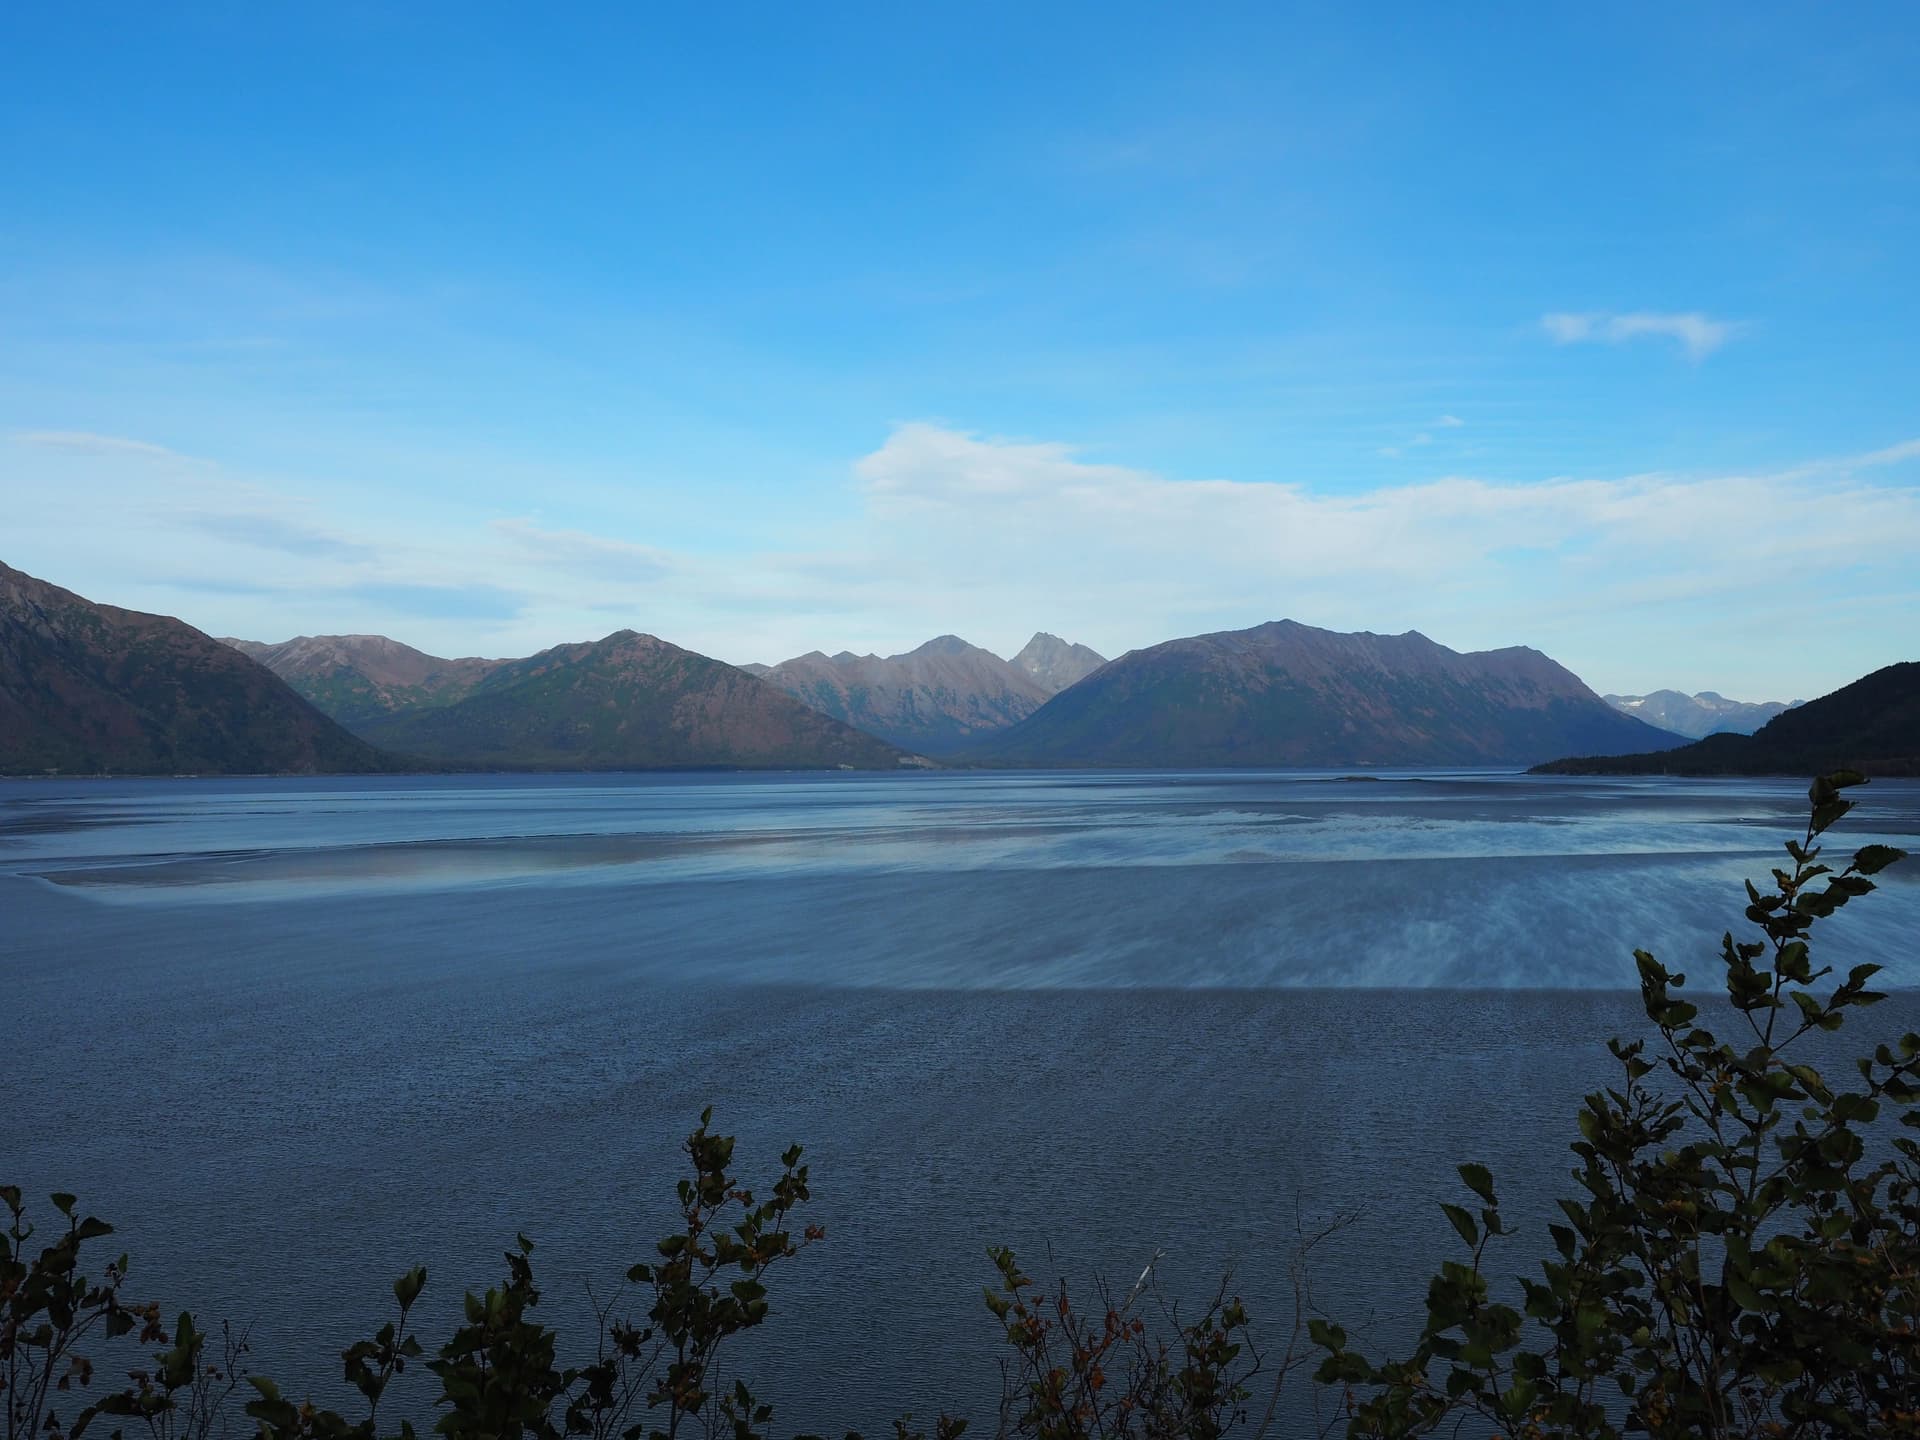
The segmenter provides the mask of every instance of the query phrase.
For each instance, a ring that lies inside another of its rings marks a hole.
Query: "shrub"
[[[1610,1041],[1620,1080],[1585,1099],[1574,1149],[1581,1196],[1560,1202],[1564,1222],[1549,1226],[1554,1252],[1512,1305],[1491,1298],[1488,1249],[1509,1231],[1485,1167],[1459,1167],[1474,1206],[1445,1206],[1467,1258],[1444,1262],[1428,1288],[1425,1325],[1412,1355],[1379,1363],[1362,1357],[1339,1326],[1319,1321],[1313,1332],[1328,1353],[1318,1377],[1349,1388],[1350,1436],[1407,1436],[1474,1421],[1474,1432],[1510,1436],[1883,1436],[1920,1434],[1920,1147],[1898,1127],[1920,1127],[1920,1036],[1911,1034],[1856,1061],[1857,1083],[1819,1072],[1802,1054],[1807,1036],[1840,1030],[1851,1011],[1885,998],[1869,986],[1879,966],[1859,964],[1821,993],[1834,971],[1815,962],[1810,937],[1817,924],[1875,888],[1872,878],[1904,853],[1870,844],[1839,869],[1822,862],[1818,839],[1852,807],[1841,793],[1864,779],[1844,771],[1814,781],[1805,836],[1785,845],[1792,868],[1774,868],[1768,894],[1748,882],[1746,916],[1757,938],[1722,940],[1723,983],[1737,1040],[1720,1039],[1684,994],[1687,977],[1636,951],[1641,994],[1655,1043]]]

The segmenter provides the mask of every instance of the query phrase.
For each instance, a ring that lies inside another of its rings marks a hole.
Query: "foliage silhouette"
[[[1313,1334],[1328,1352],[1318,1378],[1350,1388],[1350,1436],[1407,1436],[1473,1422],[1474,1432],[1508,1436],[1888,1436],[1920,1434],[1920,1145],[1893,1127],[1920,1128],[1920,1036],[1911,1034],[1856,1061],[1858,1084],[1845,1084],[1803,1062],[1796,1042],[1843,1026],[1850,1011],[1885,998],[1869,985],[1879,966],[1859,965],[1821,994],[1832,967],[1815,965],[1809,939],[1816,925],[1875,887],[1872,877],[1904,856],[1891,846],[1867,845],[1839,870],[1822,862],[1818,839],[1852,807],[1841,793],[1864,779],[1844,770],[1815,780],[1805,836],[1786,845],[1792,868],[1774,868],[1769,894],[1748,883],[1746,916],[1759,938],[1724,937],[1720,958],[1739,1043],[1718,1038],[1683,993],[1687,977],[1636,951],[1643,1007],[1658,1039],[1609,1042],[1622,1079],[1585,1099],[1575,1145],[1582,1198],[1559,1202],[1566,1223],[1550,1226],[1554,1252],[1512,1305],[1491,1298],[1487,1251],[1507,1233],[1492,1176],[1480,1165],[1459,1167],[1477,1208],[1445,1207],[1468,1258],[1444,1263],[1428,1289],[1426,1324],[1411,1356],[1379,1363],[1362,1357],[1339,1326],[1319,1320]]]

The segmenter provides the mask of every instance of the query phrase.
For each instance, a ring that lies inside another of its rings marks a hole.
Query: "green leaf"
[[[1818,776],[1812,783],[1808,793],[1810,801],[1816,805],[1832,800],[1840,790],[1867,783],[1867,777],[1860,772],[1848,769],[1841,769]]]
[[[395,1280],[393,1290],[396,1299],[403,1310],[411,1307],[423,1289],[427,1276],[427,1272],[425,1266],[416,1266]]]
[[[1875,844],[1864,847],[1855,853],[1852,868],[1861,874],[1872,875],[1907,857],[1906,851],[1888,845]]]
[[[1482,1200],[1489,1205],[1497,1203],[1491,1173],[1485,1165],[1469,1162],[1458,1166],[1458,1173],[1463,1182]]]
[[[1522,1377],[1516,1379],[1502,1398],[1504,1413],[1509,1420],[1518,1421],[1525,1417],[1537,1394],[1537,1386],[1531,1381]]]
[[[1853,802],[1836,799],[1814,805],[1811,817],[1811,828],[1815,834],[1822,833],[1847,814],[1853,807]]]
[[[1756,1311],[1762,1309],[1763,1303],[1760,1295],[1747,1280],[1736,1272],[1729,1272],[1726,1277],[1726,1287],[1729,1294],[1743,1310]]]
[[[1310,1341],[1322,1348],[1334,1351],[1344,1350],[1347,1342],[1347,1333],[1344,1328],[1320,1318],[1311,1318],[1308,1323]]]
[[[1803,940],[1794,940],[1783,947],[1776,962],[1776,970],[1785,978],[1803,984],[1811,982],[1811,969],[1808,943]]]
[[[1441,1208],[1455,1229],[1468,1246],[1475,1246],[1478,1242],[1478,1233],[1472,1217],[1466,1210],[1458,1205],[1443,1203]]]

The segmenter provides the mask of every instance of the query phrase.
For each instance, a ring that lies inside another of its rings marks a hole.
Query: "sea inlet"
[[[877,1431],[892,1414],[956,1409],[987,1425],[999,1387],[997,1328],[981,1302],[989,1245],[1010,1244],[1036,1276],[1128,1286],[1156,1252],[1161,1287],[1189,1306],[1229,1272],[1272,1350],[1285,1346],[1295,1307],[1287,1270],[1299,1233],[1350,1216],[1310,1267],[1319,1308],[1387,1347],[1409,1334],[1436,1261],[1458,1247],[1437,1203],[1459,1197],[1456,1162],[1488,1163],[1521,1230],[1497,1274],[1528,1269],[1554,1196],[1574,1193],[1567,1146],[1581,1095],[1614,1079],[1606,1037],[1641,1033],[1631,951],[1642,946],[1711,989],[1719,940],[1803,824],[1805,782],[1553,779],[1480,773],[751,774],[13,782],[0,784],[0,1182],[77,1193],[134,1259],[129,1291],[251,1328],[250,1368],[342,1404],[338,1351],[389,1317],[391,1278],[416,1262],[431,1272],[419,1312],[429,1339],[449,1331],[463,1291],[491,1284],[517,1231],[531,1237],[548,1319],[569,1335],[670,1226],[678,1142],[710,1104],[750,1181],[770,1179],[787,1142],[805,1144],[825,1240],[774,1274],[771,1321],[732,1357],[788,1429]],[[1920,863],[1828,922],[1815,956],[1840,968],[1877,961],[1895,995],[1840,1035],[1832,1059],[1920,1024]],[[1920,784],[1867,786],[1833,845],[1920,844]],[[432,1377],[410,1373],[393,1396],[397,1411],[431,1419]],[[1286,1400],[1290,1427],[1310,1428],[1311,1387]]]

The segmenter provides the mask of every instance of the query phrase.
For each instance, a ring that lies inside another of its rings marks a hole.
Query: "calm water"
[[[392,1275],[425,1260],[431,1322],[492,1276],[515,1230],[531,1234],[555,1319],[578,1315],[589,1279],[604,1290],[665,1228],[677,1140],[711,1102],[751,1175],[791,1139],[807,1144],[828,1241],[775,1280],[776,1317],[745,1358],[785,1426],[872,1426],[901,1409],[969,1408],[983,1424],[996,1386],[993,1327],[979,1301],[989,1243],[1011,1243],[1042,1273],[1131,1279],[1157,1248],[1169,1289],[1193,1294],[1228,1267],[1277,1340],[1291,1299],[1282,1277],[1296,1223],[1361,1210],[1318,1267],[1319,1300],[1341,1317],[1401,1333],[1452,1233],[1436,1210],[1459,1159],[1490,1162],[1523,1216],[1570,1189],[1563,1147],[1580,1094],[1611,1078],[1603,1038],[1636,1028],[1630,949],[1643,944],[1706,980],[1720,929],[1739,920],[1741,877],[1764,875],[1804,807],[1804,786],[1769,782],[1579,781],[1468,773],[1353,780],[1307,775],[567,777],[0,784],[0,1176],[36,1192],[68,1188],[120,1227],[142,1292],[253,1324],[257,1367],[330,1391],[338,1372],[300,1366],[376,1326]],[[1920,886],[1911,867],[1829,926],[1834,962],[1880,961],[1897,987],[1920,985]],[[1844,837],[1917,846],[1920,785],[1870,786]],[[1871,1014],[1875,1034],[1920,1027],[1920,993],[1906,992]]]

